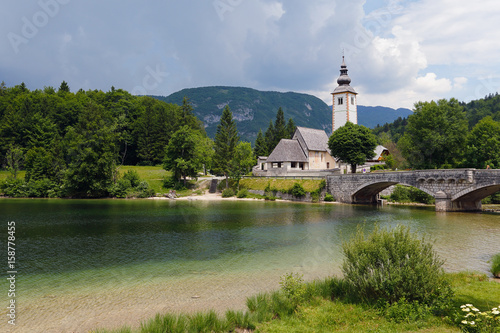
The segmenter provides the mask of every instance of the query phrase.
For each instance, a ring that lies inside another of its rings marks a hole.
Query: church
[[[350,166],[332,156],[328,144],[328,136],[324,130],[301,127],[297,127],[292,139],[282,139],[268,157],[258,156],[258,165],[254,167],[253,172],[255,176],[323,176],[328,174],[350,172]],[[357,124],[357,93],[354,88],[350,86],[351,80],[347,74],[348,70],[343,56],[339,77],[337,81],[338,85],[332,93],[333,100],[332,107],[332,130],[334,131],[350,122]],[[369,171],[369,166],[381,163],[383,156],[388,154],[387,149],[379,145],[375,150],[376,156],[366,164],[358,167],[359,172]]]

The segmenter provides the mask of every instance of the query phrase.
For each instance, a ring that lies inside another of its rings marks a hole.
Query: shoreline
[[[0,199],[18,199],[33,200],[37,199],[54,200],[166,200],[177,201],[175,200],[184,201],[270,201],[262,198],[237,198],[236,196],[225,198],[222,197],[221,193],[205,193],[200,195],[190,195],[172,199],[167,197],[160,196],[156,196],[145,198],[114,198],[110,197],[102,198],[52,198],[30,197],[17,198],[5,196],[0,196]],[[386,201],[384,205],[423,207],[433,207],[436,205],[430,204],[419,203],[413,202],[392,202]],[[352,204],[342,203],[334,201],[332,202],[321,201],[317,202],[299,201],[289,200],[278,198],[272,201],[279,202],[306,203],[336,204],[341,205],[354,205]],[[480,210],[476,212],[496,213],[500,213],[500,205],[488,204]],[[491,206],[499,206],[497,207],[489,207]]]

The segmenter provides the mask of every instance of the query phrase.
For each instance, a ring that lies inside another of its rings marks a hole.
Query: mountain
[[[237,123],[238,130],[242,140],[254,142],[259,129],[266,130],[271,119],[274,123],[279,106],[283,109],[286,120],[292,118],[297,126],[301,126],[325,130],[328,134],[331,133],[331,107],[315,96],[300,93],[288,92],[259,91],[254,89],[241,87],[212,86],[207,87],[183,89],[168,96],[151,96],[166,102],[181,105],[184,97],[188,98],[194,108],[194,113],[204,124],[208,135],[213,138],[224,107],[228,104]],[[394,109],[382,107],[370,107],[358,106],[358,123],[370,127],[387,122],[391,122],[401,116],[406,117],[411,111],[407,109]]]
[[[410,109],[402,108],[394,109],[387,107],[377,106],[375,107],[358,105],[358,124],[363,125],[369,128],[374,128],[378,125],[383,125],[386,123],[391,123],[400,117],[405,118],[413,113]]]

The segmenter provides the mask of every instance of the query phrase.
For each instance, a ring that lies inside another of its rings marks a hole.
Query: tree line
[[[6,87],[4,83],[0,84],[0,161],[3,167],[11,171],[12,179],[2,185],[2,192],[27,196],[103,197],[113,195],[119,183],[130,183],[118,178],[117,165],[162,165],[173,173],[173,180],[176,186],[202,169],[232,176],[250,171],[249,160],[253,160],[250,143],[240,143],[235,124],[229,109],[225,109],[221,121],[231,118],[234,129],[225,142],[220,138],[214,141],[207,137],[202,122],[197,119],[188,100],[184,98],[183,105],[169,104],[148,96],[134,96],[124,90],[112,88],[107,92],[93,90],[72,92],[64,80],[57,90],[52,87],[30,91],[23,83],[13,87]],[[17,172],[22,169],[26,171],[24,179],[17,179]],[[222,154],[220,147],[225,145],[227,149]],[[136,175],[127,175],[133,181]]]
[[[397,120],[393,123],[377,127],[372,131],[377,135],[379,143],[387,147],[391,153],[389,163],[392,168],[430,169],[439,168],[500,168],[500,95],[489,95],[485,99],[462,104],[453,98],[448,100],[444,99],[436,101],[415,103],[414,113],[407,118]]]

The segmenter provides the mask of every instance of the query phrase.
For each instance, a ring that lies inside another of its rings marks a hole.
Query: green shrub
[[[500,192],[498,192],[485,198],[482,201],[483,204],[500,204]]]
[[[131,187],[137,187],[140,183],[140,178],[138,172],[135,170],[129,170],[123,174],[122,179],[127,180],[130,182]]]
[[[390,197],[390,201],[403,203],[408,202],[414,202],[427,204],[431,204],[435,202],[435,199],[430,195],[414,187],[411,187],[399,185],[395,185],[395,187]]]
[[[380,164],[375,164],[377,165],[370,166],[370,171],[385,170],[387,168],[386,165]]]
[[[428,306],[420,304],[416,301],[410,303],[404,298],[391,304],[387,302],[381,311],[381,312],[384,317],[390,321],[398,323],[404,322],[407,323],[415,322],[419,320],[424,320],[430,316],[431,312]]]
[[[495,276],[500,278],[500,253],[495,255],[494,255],[491,260],[492,265],[491,266],[490,272]]]
[[[282,277],[280,283],[281,289],[287,298],[290,299],[295,306],[302,302],[304,299],[306,291],[306,286],[305,288],[304,282],[301,275],[297,274],[296,275],[289,273]]]
[[[359,299],[370,302],[385,302],[392,304],[404,298],[409,302],[418,302],[424,305],[439,306],[450,301],[452,294],[450,284],[446,279],[442,267],[444,262],[438,258],[431,245],[424,238],[420,239],[410,233],[409,228],[400,225],[391,231],[387,230],[382,230],[377,227],[370,235],[366,236],[360,228],[352,239],[342,244],[342,248],[345,258],[342,267],[345,280],[352,285],[354,292]]]
[[[222,190],[222,197],[224,198],[233,197],[235,194],[233,190],[234,189],[229,188]]]
[[[187,188],[183,185],[185,184],[181,181],[181,182],[173,175],[169,176],[164,177],[163,181],[162,186],[164,189],[173,189],[177,191],[185,190]]]
[[[324,199],[324,201],[328,202],[332,202],[335,201],[334,197],[330,193],[326,193]]]
[[[294,183],[293,187],[290,190],[290,194],[291,194],[296,197],[301,197],[305,196],[306,192],[302,185],[299,183]]]
[[[217,190],[222,192],[225,188],[226,190],[226,179],[221,179],[223,180],[220,180],[217,186]],[[230,178],[228,182],[229,185],[228,188],[233,188],[233,189],[237,187],[236,181],[234,179]]]
[[[108,190],[110,194],[110,196],[119,198],[123,198],[127,197],[127,191],[132,187],[131,183],[128,179],[120,178],[116,183],[111,185]]]
[[[236,198],[244,198],[248,197],[249,193],[247,189],[245,188],[239,190],[236,196],[238,197]]]
[[[35,180],[31,178],[30,182],[23,179],[17,179],[12,177],[8,177],[7,179],[0,183],[0,190],[5,196],[22,198],[25,197],[34,197],[47,198],[61,197],[63,191],[61,185],[47,178],[43,178]]]
[[[155,195],[154,190],[155,189],[150,188],[148,182],[146,181],[141,181],[137,186],[128,193],[127,197],[146,198],[151,197]]]

